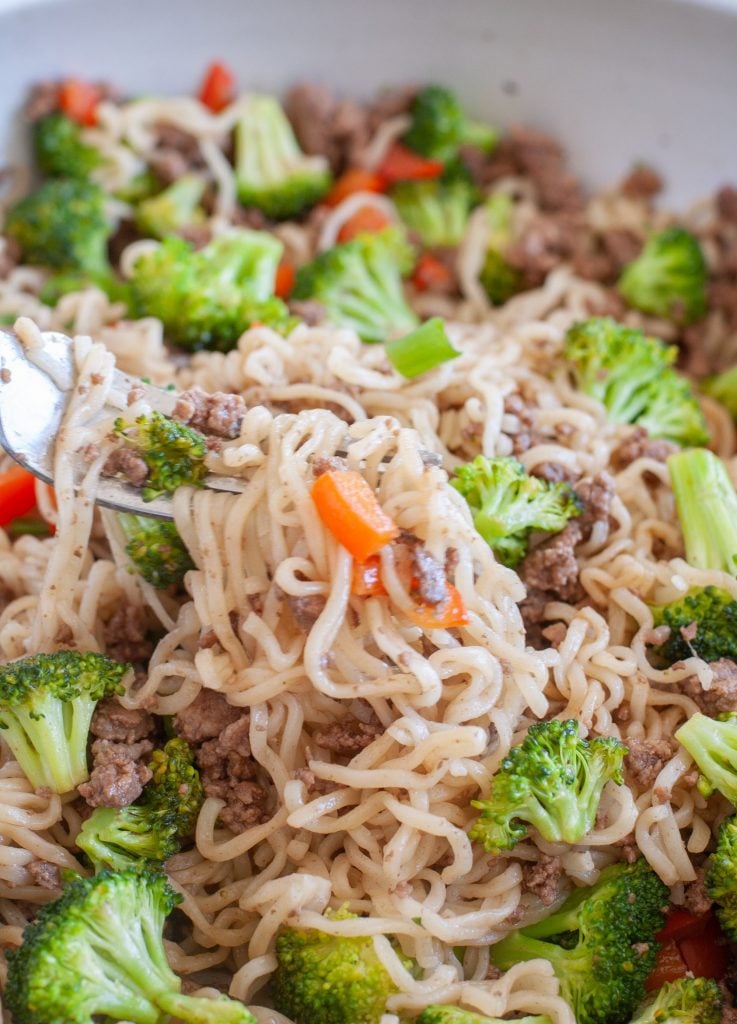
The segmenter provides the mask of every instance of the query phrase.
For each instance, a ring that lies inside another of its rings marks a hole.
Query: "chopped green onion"
[[[447,335],[443,320],[439,317],[433,317],[415,330],[404,336],[386,343],[385,350],[389,360],[397,371],[407,378],[413,378],[445,362],[458,357],[461,353],[454,349]]]

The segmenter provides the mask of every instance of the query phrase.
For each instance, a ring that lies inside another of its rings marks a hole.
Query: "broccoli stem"
[[[91,721],[97,701],[80,696],[65,704],[53,698],[35,704],[31,712],[18,704],[5,710],[3,736],[27,777],[35,788],[46,786],[61,794],[69,792],[88,778],[86,745]]]
[[[683,535],[687,561],[697,568],[721,571],[737,576],[737,495],[723,463],[715,454],[705,449],[694,449],[677,453],[668,457],[668,467],[679,519]]]
[[[253,1024],[252,1016],[245,1006],[231,999],[212,999],[190,996],[179,993],[168,992],[159,998],[158,1003],[166,1013],[190,1024]]]

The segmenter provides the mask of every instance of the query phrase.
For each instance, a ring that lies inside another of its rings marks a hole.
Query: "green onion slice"
[[[386,355],[396,370],[406,378],[414,378],[462,354],[453,347],[448,337],[443,320],[438,316],[427,321],[414,331],[400,338],[385,343]]]

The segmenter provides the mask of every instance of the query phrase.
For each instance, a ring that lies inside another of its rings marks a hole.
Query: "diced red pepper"
[[[330,207],[334,207],[338,205],[349,196],[358,192],[368,192],[379,193],[385,191],[385,181],[378,174],[359,168],[348,168],[335,182],[324,200],[325,204]]]
[[[453,275],[443,262],[429,252],[423,252],[419,258],[411,278],[414,287],[419,291],[446,292],[454,287]]]
[[[391,184],[405,180],[421,180],[438,178],[443,172],[445,166],[441,161],[431,160],[416,153],[399,142],[395,142],[389,148],[382,163],[378,169],[378,173],[386,183]]]
[[[198,97],[201,103],[213,112],[218,113],[227,106],[235,97],[235,78],[229,67],[222,62],[213,62],[208,68],[199,91]]]
[[[726,971],[729,958],[728,946],[715,914],[711,911],[703,915],[695,915],[681,908],[673,908],[668,915],[665,926],[656,938],[663,944],[658,954],[656,966],[647,983],[648,990],[658,989],[664,983],[684,976],[689,972],[698,977],[720,979]]]
[[[729,958],[728,946],[715,915],[711,913],[702,918],[706,923],[699,934],[687,936],[677,941],[680,952],[689,970],[697,977],[719,979],[723,977],[727,969]]]
[[[348,242],[361,233],[375,233],[383,230],[391,224],[391,220],[383,211],[372,205],[360,206],[344,223],[338,234],[338,241],[342,243]]]
[[[5,526],[18,517],[26,515],[36,507],[35,488],[35,477],[20,466],[13,466],[0,475],[0,526]]]
[[[664,944],[660,949],[658,953],[655,967],[646,982],[646,987],[649,992],[659,989],[667,982],[674,981],[687,975],[688,969],[675,941],[671,941]]]
[[[294,287],[296,273],[295,268],[291,263],[284,261],[277,268],[275,283],[275,295],[284,300],[288,298]]]
[[[60,110],[69,118],[84,126],[91,127],[97,124],[97,110],[100,99],[100,93],[98,87],[92,84],[76,78],[69,78],[63,81],[59,89],[58,102]]]
[[[354,595],[362,597],[377,596],[385,596],[386,592],[380,576],[381,563],[379,555],[374,555],[362,562],[354,562],[351,591]]]

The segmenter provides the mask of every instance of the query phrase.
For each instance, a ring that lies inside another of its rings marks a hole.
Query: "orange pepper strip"
[[[408,618],[415,624],[426,630],[437,629],[446,629],[468,624],[469,618],[462,596],[455,586],[447,583],[447,598],[441,605],[433,606],[426,604],[419,604],[412,610],[406,612]]]
[[[295,267],[289,262],[284,261],[279,264],[276,273],[274,292],[276,296],[282,299],[287,299],[291,293],[294,287],[296,274]]]
[[[444,292],[452,291],[455,286],[453,274],[438,258],[426,252],[419,257],[411,279],[414,286],[417,290],[423,292],[427,291]]]
[[[416,153],[398,141],[390,146],[378,171],[379,176],[391,184],[404,180],[421,180],[438,178],[443,172],[445,166],[441,161],[431,160]]]
[[[338,241],[342,243],[348,242],[359,234],[379,232],[391,224],[391,220],[385,213],[374,206],[362,206],[350,217],[344,222],[338,233]]]
[[[372,192],[379,193],[385,190],[385,182],[379,175],[361,168],[349,168],[336,181],[323,201],[328,207],[334,207],[338,205],[349,196],[357,192]]]
[[[365,562],[354,562],[351,592],[357,597],[386,596],[386,591],[381,580],[380,571],[380,558],[376,555],[372,555]]]
[[[26,515],[36,507],[35,486],[36,478],[26,470],[18,465],[13,465],[0,475],[0,525],[5,526],[17,518]]]
[[[59,87],[58,101],[61,111],[69,118],[84,126],[91,127],[97,125],[97,108],[100,98],[99,89],[90,83],[74,78],[67,78]]]
[[[399,535],[399,528],[383,510],[370,486],[357,471],[329,471],[320,475],[312,486],[311,494],[322,522],[357,561],[364,562]]]
[[[229,67],[222,62],[216,61],[208,67],[198,95],[200,102],[214,112],[218,113],[232,101],[235,95],[235,78]]]

